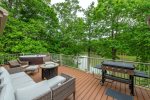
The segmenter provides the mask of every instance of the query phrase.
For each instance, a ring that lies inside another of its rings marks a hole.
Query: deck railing
[[[103,62],[101,61],[108,60],[112,60],[110,59],[99,58],[93,57],[81,56],[77,56],[69,55],[59,54],[49,53],[49,54],[51,57],[51,59],[56,60],[60,60],[60,64],[63,65],[71,67],[74,67],[84,71],[99,75],[101,75],[101,70],[94,68],[97,66],[101,64]],[[6,54],[0,55],[0,64],[7,64],[7,63],[9,60],[18,59],[19,56],[26,55],[33,55],[33,53],[31,54]],[[134,64],[136,69],[137,70],[142,71],[146,73],[150,76],[150,63],[135,62],[129,61],[123,61],[126,62],[130,62]],[[135,83],[136,85],[148,88],[150,88],[150,79],[146,79],[138,77],[135,77]],[[115,73],[115,75],[123,78],[128,78],[128,75],[120,73]],[[110,74],[112,73],[110,72],[109,72]],[[120,61],[122,60],[117,60]]]

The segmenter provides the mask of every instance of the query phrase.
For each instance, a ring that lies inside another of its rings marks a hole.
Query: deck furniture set
[[[40,66],[42,69],[43,77],[45,73],[48,72],[49,75],[51,70],[51,73],[54,72],[53,74],[56,76],[57,72],[57,68],[58,67],[59,63],[58,59],[57,62],[55,59],[55,61],[50,58],[50,56],[44,55],[27,55],[25,56],[20,56],[19,59],[15,60],[8,61],[8,63],[10,67],[10,68],[21,67],[25,72],[29,72],[31,73],[37,71],[39,68]],[[52,67],[54,66],[53,65],[53,63],[54,64],[56,64],[57,65],[54,65],[55,66],[57,67]],[[52,74],[48,76],[53,76]],[[43,66],[47,65],[46,66],[46,67]],[[55,63],[58,63],[58,64],[57,64]]]
[[[74,99],[75,100],[75,83],[75,78],[72,77],[68,75],[64,74],[58,75],[50,79],[41,81],[41,82],[36,83],[24,72],[23,72],[22,68],[18,67],[7,70],[3,67],[0,67],[0,100],[63,100],[72,94],[74,95],[73,97]]]
[[[65,99],[72,94],[73,94],[73,99],[75,100],[75,78],[72,77],[68,75],[61,73],[62,74],[58,75],[58,68],[59,64],[54,62],[50,61],[50,57],[43,58],[42,57],[45,57],[44,55],[43,55],[39,57],[33,56],[31,58],[35,59],[33,60],[29,59],[23,60],[22,59],[9,61],[8,63],[10,66],[10,68],[6,70],[5,68],[1,66],[0,69],[0,100],[63,100]],[[38,69],[41,68],[42,70],[42,77],[43,81],[39,82],[38,83],[34,82],[32,78],[28,76],[27,72],[30,71],[34,71]],[[24,57],[26,58],[31,57],[28,56]],[[42,61],[40,61],[41,59],[42,58],[42,59]]]

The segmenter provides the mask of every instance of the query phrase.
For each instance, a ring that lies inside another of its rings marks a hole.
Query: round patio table
[[[55,63],[51,62],[53,63],[45,64],[41,65],[40,67],[42,70],[42,79],[49,79],[54,77],[58,75],[58,68],[59,64]]]

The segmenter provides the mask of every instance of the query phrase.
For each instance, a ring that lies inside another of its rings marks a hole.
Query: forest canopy
[[[147,23],[148,18],[150,15],[150,4],[149,0],[98,0],[98,5],[94,7],[94,2],[90,4],[87,9],[83,9],[79,4],[79,0],[66,0],[63,2],[51,5],[51,0],[1,0],[0,5],[8,11],[9,15],[5,29],[3,34],[0,38],[0,54],[11,53],[48,53],[46,52],[55,53],[59,53],[73,55],[78,55],[86,52],[89,57],[93,53],[98,55],[102,57],[114,59],[119,59],[118,54],[124,54],[130,56],[135,56],[137,61],[148,62],[150,61],[150,27]],[[78,12],[83,13],[83,17],[78,17]]]

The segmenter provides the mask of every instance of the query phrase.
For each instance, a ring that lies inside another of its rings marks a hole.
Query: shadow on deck
[[[125,94],[130,95],[130,91],[128,85],[123,83],[117,82],[115,81],[111,83],[109,82],[105,82],[104,86],[101,86],[99,82],[99,79],[96,79],[92,74],[86,73],[82,71],[75,69],[61,66],[61,67],[58,68],[58,72],[60,73],[64,73],[72,76],[76,78],[76,100],[113,100],[115,99],[111,97],[106,95],[105,94],[107,88],[111,88],[115,90]],[[143,88],[137,87],[135,89],[135,93],[134,100],[150,100],[150,90],[147,90]],[[37,82],[41,81],[41,69],[40,71],[30,76]],[[72,96],[71,96],[66,99],[68,100],[72,100]]]

